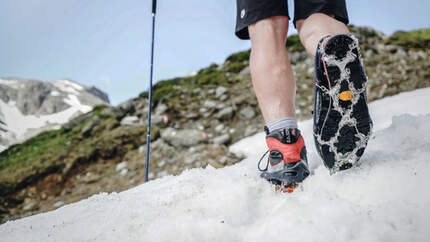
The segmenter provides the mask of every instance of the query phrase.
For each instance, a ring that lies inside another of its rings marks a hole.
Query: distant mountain
[[[53,129],[59,128],[61,124],[66,123],[71,118],[87,112],[91,111],[93,106],[103,104],[109,104],[109,99],[107,94],[93,86],[86,87],[70,80],[59,80],[52,82],[46,82],[33,80],[19,79],[0,79],[0,152],[15,143],[23,141],[43,131]]]

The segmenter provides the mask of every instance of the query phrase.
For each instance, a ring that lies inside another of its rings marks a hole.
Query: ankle
[[[275,130],[287,129],[294,129],[298,128],[297,121],[295,118],[291,117],[283,117],[285,118],[276,119],[266,123],[265,128],[266,133],[269,133]]]

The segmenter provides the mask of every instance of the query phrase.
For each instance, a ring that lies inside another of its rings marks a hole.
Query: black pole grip
[[[152,3],[152,13],[155,14],[156,12],[156,5],[157,1],[155,0],[153,0]]]

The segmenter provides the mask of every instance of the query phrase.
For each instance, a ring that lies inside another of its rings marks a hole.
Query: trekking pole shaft
[[[155,14],[156,12],[156,2],[157,4],[156,0],[153,0],[152,3],[152,13]]]
[[[152,36],[151,51],[150,72],[150,76],[148,94],[148,119],[147,130],[146,149],[146,153],[145,174],[145,182],[149,181],[148,180],[149,172],[150,147],[151,135],[150,130],[151,132],[151,123],[152,101],[152,91],[153,73],[154,51],[154,46],[155,26],[156,0],[153,0],[152,5]]]

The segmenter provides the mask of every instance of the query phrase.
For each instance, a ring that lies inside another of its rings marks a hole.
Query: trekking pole
[[[152,0],[152,36],[151,51],[150,72],[150,77],[148,95],[148,117],[147,134],[147,138],[146,143],[147,141],[146,153],[145,174],[145,182],[149,181],[148,180],[149,170],[149,164],[151,135],[150,132],[151,126],[151,122],[152,100],[152,91],[153,71],[154,49],[154,43],[155,27],[156,5],[156,0]]]

